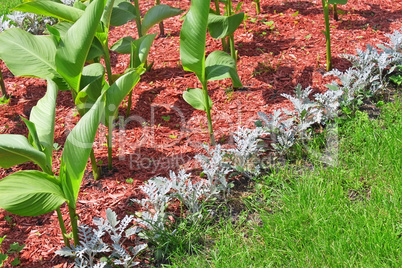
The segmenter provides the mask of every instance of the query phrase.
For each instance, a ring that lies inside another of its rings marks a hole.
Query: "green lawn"
[[[4,15],[4,14],[8,13],[9,10],[14,7],[23,2],[21,1],[23,0],[0,0],[0,16]]]
[[[243,200],[248,204],[249,210],[244,212],[244,216],[234,225],[227,220],[213,227],[200,229],[205,246],[191,255],[183,250],[177,250],[172,259],[171,267],[307,267],[402,267],[402,103],[386,104],[379,119],[371,120],[363,113],[358,113],[356,118],[340,126],[339,165],[335,167],[322,168],[315,166],[314,171],[300,172],[300,168],[284,168],[275,174],[263,177],[255,184],[256,189],[255,193]]]

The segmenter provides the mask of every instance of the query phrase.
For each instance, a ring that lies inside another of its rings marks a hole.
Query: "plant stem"
[[[209,97],[207,89],[207,81],[205,78],[202,84],[202,88],[204,93],[204,100],[206,107],[206,111],[207,115],[208,125],[210,140],[212,146],[215,146],[215,141],[212,124],[211,113],[211,108],[209,105]]]
[[[235,49],[234,36],[232,33],[229,37],[230,39],[230,47],[231,55],[235,62],[236,70],[237,68],[237,54]]]
[[[334,14],[334,18],[337,22],[339,20],[337,6],[337,4],[333,4],[333,14],[334,12],[333,16]]]
[[[93,171],[93,176],[95,181],[99,179],[101,175],[101,169],[99,169],[98,165],[97,167],[97,162],[94,154],[94,150],[92,149],[90,154],[91,164]]]
[[[4,96],[5,99],[8,99],[9,97],[7,93],[5,85],[3,76],[0,68],[0,84],[1,88],[2,96]]]
[[[234,35],[232,34],[227,38],[229,39],[230,47],[230,53],[236,64],[237,64],[237,59],[235,47],[234,40]],[[226,2],[226,11],[229,17],[230,16],[232,15],[232,1],[230,0]],[[237,67],[236,68],[237,70]]]
[[[164,25],[162,20],[159,24],[160,34],[160,36],[165,36],[164,29]],[[157,0],[156,3],[158,5],[160,5],[160,0]]]
[[[106,39],[106,43],[103,47],[104,53],[104,59],[106,67],[108,77],[108,81],[109,85],[112,85],[113,83],[111,67],[110,58],[109,50],[108,45],[108,38]]]
[[[127,119],[130,115],[130,112],[132,104],[132,96],[133,90],[131,90],[129,94],[128,105],[127,103],[126,117]]]
[[[101,174],[101,170],[98,168],[95,155],[94,156],[94,152],[93,147],[90,154],[91,164],[93,171],[94,180],[96,180],[100,178]],[[71,90],[74,102],[76,98],[77,97],[77,93],[73,90]],[[84,115],[79,112],[81,118],[84,117],[82,116]]]
[[[76,213],[76,209],[72,207],[71,208],[69,204],[68,209],[69,207],[70,220],[72,229],[74,244],[74,246],[77,246],[79,243],[78,226],[77,221],[78,223],[78,216]]]
[[[260,0],[254,0],[256,7],[256,13],[258,16],[261,12],[260,4]]]
[[[111,170],[112,170],[112,142],[113,124],[113,120],[112,118],[109,122],[109,126],[107,126],[108,130],[108,135],[106,136],[107,140],[108,156],[108,169]]]
[[[325,23],[325,31],[326,41],[327,67],[327,71],[329,71],[332,69],[331,50],[330,34],[329,19],[329,5],[327,1],[328,0],[322,0],[323,8]]]
[[[143,37],[142,36],[142,31],[141,16],[139,6],[138,0],[134,0],[134,4],[137,17],[136,15],[136,24],[139,38]]]
[[[66,236],[67,234],[66,229],[62,215],[59,206],[59,208],[56,209],[59,223],[63,238],[65,246],[68,247],[70,247],[70,244],[68,238]]]
[[[218,0],[213,1],[215,2],[216,15],[220,15],[219,0]]]
[[[221,38],[222,45],[222,49],[223,51],[227,51],[228,49],[227,43],[226,42],[226,38],[224,37],[225,38]],[[214,3],[215,1],[215,9],[216,9],[215,13],[216,15],[220,15],[220,13],[219,0],[215,0]]]

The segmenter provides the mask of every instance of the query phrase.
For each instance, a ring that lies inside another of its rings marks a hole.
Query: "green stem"
[[[68,247],[70,247],[70,244],[68,239],[66,235],[67,235],[66,229],[62,215],[59,206],[59,208],[56,209],[59,223],[63,238],[65,246]]]
[[[143,37],[142,36],[142,28],[140,12],[138,0],[134,0],[134,4],[136,13],[137,14],[136,19],[136,24],[139,38]]]
[[[236,54],[234,40],[234,35],[232,34],[227,38],[229,39],[230,47],[230,53],[235,62],[237,63],[237,59]],[[226,11],[229,17],[230,16],[232,15],[232,1],[230,0],[226,2]]]
[[[76,209],[72,207],[68,206],[69,209],[70,219],[72,229],[74,244],[74,246],[77,246],[79,243],[78,226],[78,216],[76,213]]]
[[[333,4],[333,14],[334,12],[333,16],[334,14],[334,18],[337,22],[339,20],[337,6],[337,4]]]
[[[330,35],[329,18],[329,5],[327,1],[326,0],[322,0],[323,8],[325,23],[325,28],[326,44],[327,62],[327,71],[330,71],[332,68],[331,49]]]
[[[222,48],[223,51],[227,51],[228,49],[228,48],[225,37],[223,38],[221,38]],[[220,15],[220,13],[219,0],[215,0],[214,3],[215,1],[215,9],[216,9],[215,13],[216,15]]]
[[[220,13],[219,0],[215,0],[214,2],[215,2],[216,15],[220,15]]]
[[[254,0],[256,7],[256,13],[258,16],[261,12],[260,4],[260,0]]]
[[[129,94],[128,105],[127,103],[126,117],[127,119],[130,115],[130,112],[132,104],[132,96],[133,90],[131,90]]]
[[[159,24],[160,34],[160,36],[165,36],[164,29],[164,25],[162,20]],[[160,5],[160,0],[157,0],[156,3],[158,5]]]
[[[106,43],[104,47],[103,48],[105,55],[104,54],[104,59],[106,67],[108,77],[108,81],[109,85],[111,85],[113,84],[112,73],[110,59],[110,57],[108,45],[108,39],[106,39]]]
[[[236,70],[237,68],[237,54],[235,49],[234,36],[232,33],[229,37],[230,43],[230,47],[231,55],[234,60],[236,65]]]
[[[93,176],[95,181],[99,179],[101,175],[101,169],[99,169],[98,165],[97,167],[97,162],[94,154],[94,150],[92,149],[90,154],[91,164],[93,172]]]
[[[0,68],[0,84],[1,88],[2,96],[4,96],[5,99],[8,99],[9,97],[7,93],[5,85],[3,76]]]
[[[113,119],[109,121],[108,131],[108,135],[106,136],[107,140],[108,156],[108,169],[111,170],[112,170],[112,143],[113,125]]]
[[[100,178],[101,174],[101,170],[98,168],[93,148],[92,149],[90,154],[91,164],[93,171],[94,180],[96,180]],[[77,97],[77,93],[73,90],[71,90],[72,95],[74,102],[76,98]],[[83,118],[83,114],[79,113],[81,118],[82,116]]]
[[[204,101],[206,106],[206,110],[207,116],[209,133],[210,137],[210,141],[212,146],[215,146],[215,141],[212,124],[211,113],[211,108],[209,105],[209,98],[207,88],[207,81],[205,78],[202,84],[202,88],[204,93]]]

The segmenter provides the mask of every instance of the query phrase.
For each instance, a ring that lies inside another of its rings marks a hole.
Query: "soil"
[[[100,180],[94,182],[89,162],[81,188],[77,211],[80,216],[80,224],[91,224],[94,217],[105,217],[105,209],[112,208],[121,218],[128,213],[134,213],[141,208],[137,205],[133,205],[130,199],[144,197],[138,187],[145,181],[154,176],[167,176],[170,170],[176,171],[182,168],[196,173],[197,164],[192,158],[203,151],[201,144],[209,142],[205,112],[195,110],[183,100],[182,93],[188,88],[202,87],[194,74],[184,71],[180,63],[179,37],[182,21],[176,16],[164,22],[166,36],[156,38],[148,59],[154,63],[152,69],[142,76],[134,91],[130,117],[126,119],[122,118],[114,131],[113,170],[107,171],[106,128],[101,126],[94,144],[96,159],[101,161],[104,173]],[[281,97],[282,93],[292,94],[295,86],[300,83],[303,87],[312,86],[314,93],[326,91],[325,85],[334,78],[324,76],[326,65],[326,52],[322,1],[297,1],[261,0],[261,14],[257,16],[252,0],[245,0],[241,9],[249,16],[234,34],[239,57],[237,70],[245,88],[233,91],[229,80],[209,83],[209,93],[213,101],[212,117],[216,140],[225,146],[230,146],[233,142],[232,134],[238,126],[253,127],[259,110],[269,114],[276,109],[289,106],[289,101]],[[350,67],[350,63],[339,56],[344,53],[354,55],[357,49],[364,49],[367,44],[375,45],[388,40],[385,35],[402,28],[402,2],[391,0],[373,0],[369,1],[351,0],[345,6],[337,6],[340,12],[339,21],[334,21],[331,13],[331,30],[333,67],[343,71]],[[64,245],[55,212],[36,217],[19,217],[0,209],[0,237],[7,235],[2,245],[3,251],[9,248],[9,244],[15,242],[26,245],[21,254],[21,267],[74,267],[71,260],[55,255],[55,251]],[[0,106],[0,133],[27,135],[28,131],[20,116],[28,118],[31,109],[46,92],[46,81],[35,78],[14,77],[2,61],[0,66],[4,76],[7,90],[13,95],[9,104]],[[61,147],[54,155],[54,170],[58,168],[63,145],[67,135],[78,120],[70,92],[59,92],[57,103],[55,140]],[[131,21],[123,26],[111,29],[110,46],[123,36],[137,37],[135,22]],[[129,57],[111,52],[113,74],[123,73],[129,64]],[[29,163],[6,169],[0,169],[0,179],[18,170],[37,169],[35,165]],[[163,0],[163,4],[188,9],[191,1]],[[207,38],[207,53],[221,49],[221,41]],[[153,5],[154,1],[142,1],[141,11],[143,15]],[[60,208],[68,225],[68,209],[64,205]],[[120,108],[120,115],[124,116],[127,104],[126,100]],[[155,26],[150,33],[158,32],[159,28]],[[142,264],[147,267],[147,260],[143,260]]]

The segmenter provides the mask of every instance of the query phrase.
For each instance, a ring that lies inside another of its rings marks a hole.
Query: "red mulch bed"
[[[90,164],[83,181],[78,203],[78,212],[81,224],[91,224],[93,217],[104,217],[106,208],[112,208],[121,218],[128,212],[133,213],[141,208],[130,204],[131,198],[142,198],[138,186],[151,177],[159,175],[167,175],[169,171],[184,168],[190,170],[196,167],[193,156],[203,151],[199,144],[209,141],[205,113],[194,109],[183,100],[182,93],[188,87],[201,87],[193,73],[184,72],[180,64],[179,47],[179,35],[182,22],[176,17],[165,21],[165,31],[168,36],[156,39],[150,53],[149,62],[154,62],[152,70],[144,75],[134,90],[130,118],[125,121],[125,127],[114,131],[114,169],[109,172],[104,167],[104,176],[98,181],[93,181]],[[212,117],[216,140],[224,144],[230,144],[233,140],[231,134],[239,126],[253,127],[259,110],[268,113],[290,104],[280,94],[293,92],[294,87],[300,83],[303,87],[312,86],[315,92],[326,91],[324,85],[333,79],[321,76],[325,72],[326,56],[325,38],[322,32],[324,24],[321,1],[295,1],[261,0],[262,14],[257,16],[251,0],[245,0],[242,9],[249,17],[235,34],[235,42],[239,53],[238,70],[245,89],[234,91],[224,91],[230,88],[230,81],[209,82],[209,90],[213,103]],[[338,7],[342,12],[339,22],[331,19],[333,67],[344,71],[351,65],[339,56],[343,53],[355,54],[357,48],[364,49],[367,44],[375,45],[388,40],[384,35],[402,27],[402,2],[391,0],[374,0],[368,1],[350,0],[347,5]],[[26,243],[21,255],[22,267],[73,267],[72,261],[53,254],[64,245],[55,212],[36,217],[20,217],[0,210],[0,236],[8,235],[3,244],[3,252],[13,242]],[[7,89],[13,95],[9,105],[0,106],[0,133],[27,134],[27,130],[20,117],[29,117],[30,110],[45,93],[47,84],[42,79],[14,77],[4,63],[0,63]],[[74,115],[74,105],[69,92],[60,92],[58,98],[55,142],[63,146],[67,134],[78,120]],[[137,37],[135,23],[131,22],[123,26],[111,30],[110,45],[122,37],[129,35]],[[105,144],[105,128],[101,127],[94,146],[97,159],[103,161],[103,167],[107,162],[107,150]],[[113,73],[121,73],[129,66],[128,56],[111,53]],[[0,170],[0,179],[20,169],[35,169],[34,164],[24,164],[13,168]],[[191,1],[166,0],[161,3],[187,9]],[[207,53],[221,48],[219,41],[207,38]],[[142,5],[142,13],[151,7],[155,1],[146,0]],[[61,149],[54,155],[54,169],[58,167]],[[68,224],[68,210],[62,205],[62,212]],[[126,101],[120,109],[120,115],[125,115]],[[274,22],[273,27],[263,24],[264,20]],[[13,220],[9,223],[3,218],[8,215]],[[132,184],[125,182],[129,178],[134,179]],[[153,27],[152,32],[158,32],[158,27]]]

